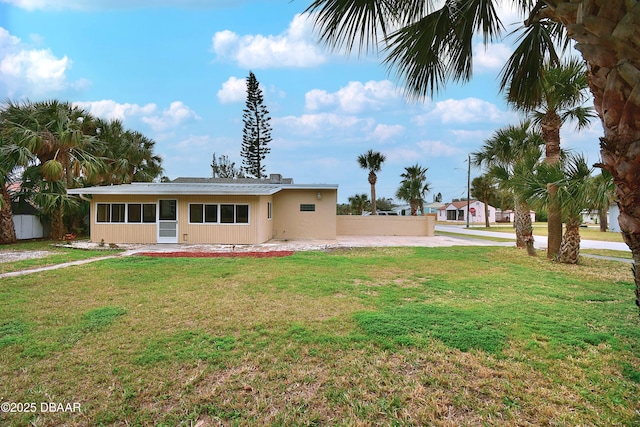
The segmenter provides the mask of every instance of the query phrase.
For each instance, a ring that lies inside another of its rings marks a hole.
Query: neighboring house
[[[424,213],[427,214],[437,214],[438,210],[442,207],[444,206],[444,204],[439,202],[433,202],[424,205]]]
[[[422,212],[419,207],[416,215],[433,214],[437,214],[438,208],[445,206],[441,203],[437,202],[431,202],[433,203],[424,204]],[[411,206],[407,204],[408,205],[402,205],[395,208],[394,210],[398,215],[407,216],[411,215]]]
[[[179,243],[202,244],[257,244],[273,239],[336,239],[336,221],[337,185],[316,184],[297,185],[290,179],[283,179],[280,175],[274,174],[267,180],[245,179],[235,179],[180,178],[168,183],[140,183],[72,189],[67,193],[90,197],[90,237],[93,242],[120,243]]]
[[[496,209],[496,222],[500,222],[515,223],[515,210],[509,210],[501,211],[500,209]],[[532,224],[536,221],[536,212],[530,209],[529,213]]]
[[[612,203],[609,208],[608,221],[609,231],[614,232],[621,232],[621,229],[619,225],[618,218],[620,212],[617,203]]]
[[[466,222],[467,209],[467,205],[469,205],[469,223],[485,223],[485,214],[484,203],[479,201],[472,200],[470,201],[459,201],[446,204],[439,208],[437,212],[437,221],[456,222]],[[496,216],[496,210],[493,206],[488,205],[490,223],[495,222]]]
[[[597,210],[590,210],[586,209],[581,212],[582,219],[582,223],[585,224],[598,224],[599,220],[599,211]]]

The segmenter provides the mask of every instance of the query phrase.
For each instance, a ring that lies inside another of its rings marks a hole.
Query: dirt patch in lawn
[[[168,258],[186,257],[199,258],[237,257],[253,257],[257,258],[280,257],[290,256],[294,254],[294,251],[261,251],[233,252],[204,252],[182,251],[176,252],[140,252],[135,255],[144,256]]]
[[[52,253],[48,251],[0,251],[0,263],[12,262],[30,259],[38,258],[42,258],[47,256]]]

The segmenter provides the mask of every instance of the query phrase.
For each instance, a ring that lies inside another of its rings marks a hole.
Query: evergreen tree
[[[259,87],[259,83],[254,75],[251,71],[247,79],[247,92],[246,107],[243,111],[243,120],[244,124],[242,148],[241,154],[243,158],[243,168],[247,175],[259,179],[266,177],[266,168],[262,162],[270,151],[267,145],[272,139],[269,112],[264,104],[263,99],[262,91]]]

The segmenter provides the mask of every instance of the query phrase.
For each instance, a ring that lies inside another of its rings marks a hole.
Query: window
[[[192,223],[203,223],[204,219],[203,214],[203,205],[201,204],[190,204],[189,207],[189,222]]]
[[[143,223],[155,223],[156,221],[156,204],[143,204]]]
[[[300,211],[303,212],[315,212],[316,205],[314,204],[301,204],[300,207]]]
[[[215,205],[205,205],[204,214],[204,219],[206,223],[217,223],[218,221],[218,205],[213,204]]]
[[[270,202],[268,202],[267,207],[267,219],[272,219],[272,203]]]
[[[129,204],[121,203],[98,203],[96,207],[97,215],[96,222],[101,223],[156,223],[156,204],[147,204],[133,203]]]
[[[127,207],[127,218],[128,222],[133,223],[138,223],[142,222],[142,205],[140,204],[128,204]]]
[[[223,223],[234,223],[235,206],[233,205],[223,204],[220,208],[220,222]]]
[[[218,205],[214,204],[189,204],[189,223],[218,223]]]
[[[249,223],[249,206],[247,205],[237,205],[235,206],[236,210],[236,223],[240,223],[245,224]]]
[[[110,222],[110,205],[108,204],[99,203],[98,205],[97,203],[97,222],[101,223]]]
[[[236,205],[232,204],[223,204],[219,205],[205,205],[205,222],[218,222],[222,224],[249,224],[249,205],[241,204]],[[211,218],[211,221],[207,221],[207,217]],[[210,210],[206,209],[210,207]]]

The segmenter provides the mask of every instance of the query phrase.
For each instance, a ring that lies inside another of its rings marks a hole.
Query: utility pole
[[[470,225],[469,221],[470,209],[470,155],[468,155],[468,159],[467,160],[468,164],[467,195],[467,203],[466,222],[466,228],[468,229]]]

